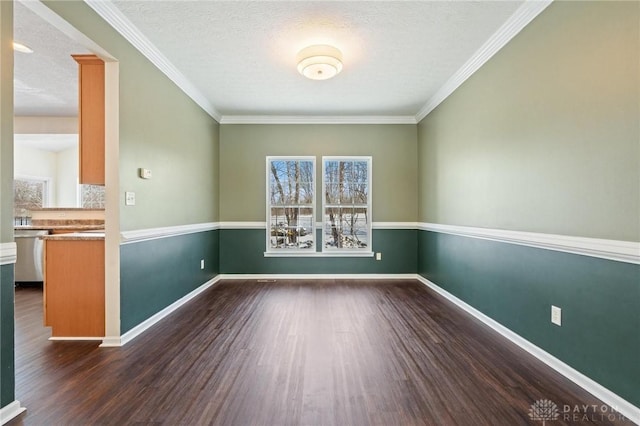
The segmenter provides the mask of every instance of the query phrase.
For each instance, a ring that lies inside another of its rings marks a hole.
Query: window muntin
[[[336,251],[371,251],[371,165],[372,161],[371,157],[323,157],[323,251],[327,252]]]
[[[286,251],[290,252],[303,251],[315,251],[315,157],[267,157],[267,252],[273,252]]]

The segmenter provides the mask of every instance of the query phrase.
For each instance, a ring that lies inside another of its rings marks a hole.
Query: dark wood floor
[[[98,348],[96,343],[47,342],[48,331],[42,327],[41,290],[24,288],[16,289],[16,394],[28,411],[10,425],[125,425],[144,424],[181,425],[496,425],[543,424],[529,419],[529,409],[536,400],[549,399],[559,406],[602,403],[416,281],[295,280],[264,283],[251,280],[220,282],[123,348]],[[574,424],[561,417],[547,425]],[[612,424],[593,417],[591,424]]]

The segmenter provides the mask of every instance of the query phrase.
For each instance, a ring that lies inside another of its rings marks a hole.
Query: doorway
[[[105,61],[105,90],[107,100],[105,104],[105,203],[104,207],[105,227],[105,316],[106,332],[102,343],[119,339],[119,223],[118,200],[119,187],[118,166],[119,125],[118,120],[118,62],[107,52],[39,1],[14,2],[14,39],[20,38],[36,52],[38,39],[65,45],[50,48],[44,47],[44,51],[63,53],[62,58],[71,62],[70,68],[75,76],[65,90],[74,92],[70,97],[54,89],[48,89],[44,86],[38,87],[37,72],[23,73],[20,63],[34,63],[46,73],[48,61],[33,61],[38,55],[20,59],[16,58],[20,53],[14,53],[15,62],[14,87],[16,94],[14,108],[16,117],[39,117],[32,122],[39,122],[44,128],[39,129],[40,134],[77,134],[78,129],[77,120],[70,127],[68,117],[70,99],[74,102],[73,113],[77,116],[78,83],[77,78],[78,68],[69,53],[94,53]],[[55,344],[47,340],[46,330],[40,320],[40,327],[36,327],[34,310],[43,296],[32,291],[16,295],[16,344],[28,348],[30,338],[43,338],[40,344]],[[48,101],[47,108],[37,109],[37,96]],[[16,400],[21,398],[20,379],[16,376]],[[61,72],[58,77],[49,80],[49,84],[59,82],[65,74]],[[16,375],[35,373],[21,371],[16,364]],[[56,34],[50,37],[43,36],[41,30]],[[33,352],[23,351],[16,346],[16,354]],[[29,33],[34,33],[35,39],[27,39]],[[89,343],[95,350],[97,344]],[[63,51],[70,48],[74,51]]]

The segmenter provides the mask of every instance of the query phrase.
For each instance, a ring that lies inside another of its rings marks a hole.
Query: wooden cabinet
[[[71,55],[79,65],[79,112],[78,116],[79,126],[79,149],[80,157],[79,180],[81,184],[105,185],[105,85],[104,62],[95,55]]]
[[[50,326],[52,330],[52,337],[104,337],[105,331],[105,282],[104,239],[57,239],[48,236],[45,240],[44,257],[44,321],[46,326]]]

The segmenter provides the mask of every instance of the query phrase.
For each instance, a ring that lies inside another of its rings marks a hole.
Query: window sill
[[[375,252],[365,251],[360,251],[346,252],[342,251],[322,252],[303,252],[284,251],[280,252],[264,252],[264,257],[373,257]]]

